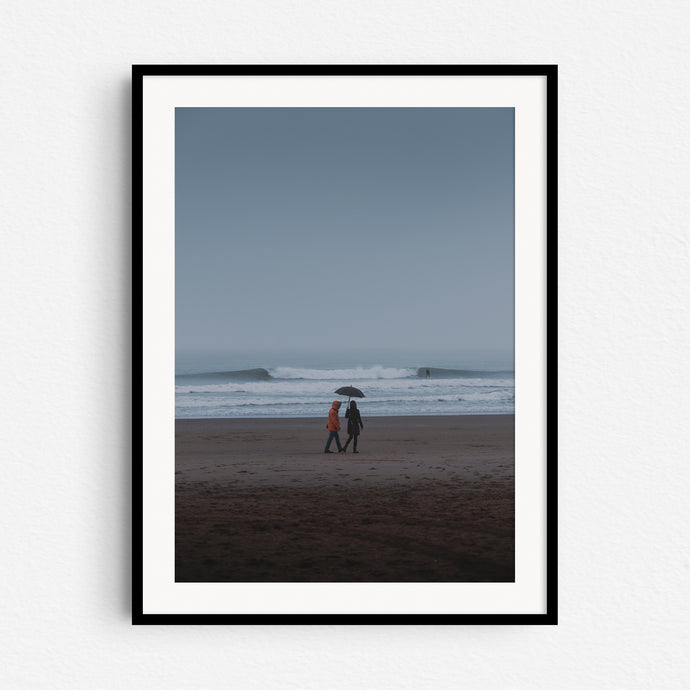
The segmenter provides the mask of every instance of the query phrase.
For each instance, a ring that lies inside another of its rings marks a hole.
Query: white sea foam
[[[370,367],[361,367],[342,369],[318,369],[283,367],[277,367],[268,370],[271,376],[276,379],[337,380],[347,382],[357,380],[380,379],[397,379],[416,376],[416,369],[410,368],[396,368],[377,365]]]

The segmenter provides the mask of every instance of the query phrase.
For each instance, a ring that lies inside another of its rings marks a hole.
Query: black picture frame
[[[557,624],[558,577],[557,488],[558,475],[557,456],[557,195],[558,176],[557,159],[558,132],[557,65],[134,65],[132,69],[133,187],[132,225],[133,241],[133,434],[132,457],[133,479],[132,506],[132,624],[167,624],[320,624],[373,625],[387,624],[440,625],[512,625]],[[143,307],[145,276],[150,269],[142,242],[145,232],[144,129],[145,81],[148,77],[216,77],[261,76],[284,77],[316,76],[335,77],[343,76],[498,77],[543,77],[545,90],[546,154],[545,200],[546,246],[543,253],[546,258],[544,295],[546,330],[545,336],[546,416],[545,422],[546,476],[545,517],[546,552],[544,579],[544,611],[532,613],[371,613],[360,614],[342,613],[305,614],[152,612],[146,609],[144,587],[144,543],[143,526],[146,501],[144,472],[147,459],[144,447],[145,410],[144,385],[145,364],[143,350],[145,311]]]

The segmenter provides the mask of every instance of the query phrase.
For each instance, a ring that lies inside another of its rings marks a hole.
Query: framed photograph
[[[133,493],[133,623],[553,624],[557,622],[556,296],[557,188],[557,67],[552,65],[133,66],[134,408]]]

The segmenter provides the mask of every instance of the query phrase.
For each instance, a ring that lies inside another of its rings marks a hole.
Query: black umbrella
[[[349,398],[354,397],[363,398],[365,397],[361,390],[352,386],[345,386],[340,388],[335,391],[336,394],[345,395]]]

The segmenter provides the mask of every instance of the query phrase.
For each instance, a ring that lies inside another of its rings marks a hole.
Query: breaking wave
[[[376,365],[371,367],[363,367],[336,369],[318,369],[283,367],[279,367],[269,370],[273,379],[284,379],[331,380],[349,382],[355,380],[388,379],[395,379],[406,378],[417,375],[414,368],[397,368],[380,366]]]
[[[509,371],[487,371],[425,367],[413,368],[376,365],[368,367],[360,367],[336,369],[299,368],[295,367],[256,368],[243,370],[210,372],[176,375],[177,385],[189,385],[193,384],[210,385],[237,382],[289,380],[304,380],[341,381],[345,383],[366,380],[390,380],[428,377],[434,379],[452,379],[503,378],[514,375]]]
[[[182,418],[227,417],[317,417],[325,415],[334,399],[348,399],[335,393],[340,386],[355,385],[366,395],[359,403],[367,415],[489,414],[514,413],[515,383],[513,370],[492,371],[435,367],[397,367],[376,365],[336,368],[293,366],[274,366],[234,370],[201,371],[197,373],[185,373],[176,375],[176,416]]]

